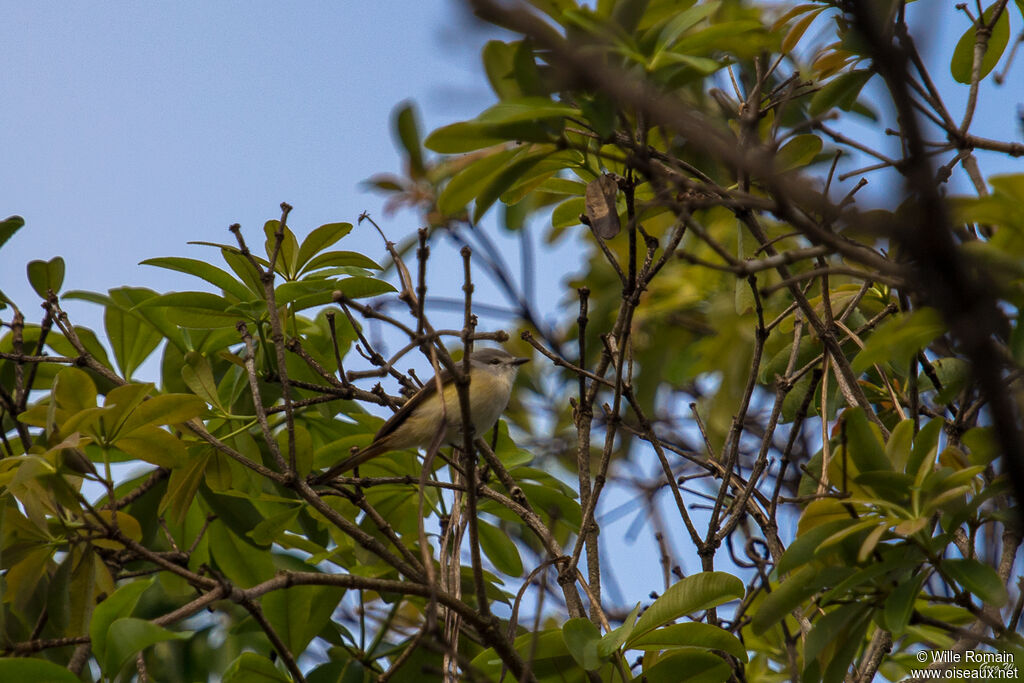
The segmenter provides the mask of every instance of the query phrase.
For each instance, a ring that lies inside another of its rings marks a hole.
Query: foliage
[[[1022,450],[1020,431],[1024,174],[982,176],[977,150],[1019,157],[1022,146],[971,133],[980,80],[993,77],[1024,6],[995,1],[946,52],[951,77],[968,87],[966,111],[956,122],[914,46],[910,11],[900,3],[812,2],[788,7],[732,1],[536,0],[527,7],[472,0],[477,15],[517,37],[486,44],[481,60],[498,102],[475,118],[420,135],[413,108],[401,106],[393,121],[407,161],[404,175],[371,178],[393,205],[417,207],[429,226],[401,247],[386,241],[398,287],[364,254],[334,248],[354,229],[348,222],[322,225],[300,240],[283,214],[265,225],[263,250],[250,249],[237,225],[234,244],[207,243],[225,262],[162,256],[143,263],[196,276],[197,291],[161,293],[125,285],[102,293],[64,291],[64,260],[32,261],[26,272],[46,311],[37,325],[9,300],[0,347],[0,566],[3,570],[0,679],[32,681],[95,679],[342,681],[423,679],[583,681],[747,681],[900,679],[923,667],[920,651],[985,649],[1024,658],[1019,634]],[[504,423],[457,448],[393,453],[321,486],[313,476],[371,441],[381,410],[404,400],[364,383],[390,377],[409,395],[418,383],[395,365],[414,350],[461,379],[446,342],[508,341],[507,333],[477,331],[471,292],[480,271],[504,289],[526,331],[509,346],[535,352]],[[603,589],[613,578],[607,553],[627,554],[601,531],[600,496],[614,486],[627,487],[662,545],[664,579],[648,604],[616,604]],[[586,266],[571,287],[579,307],[549,326],[479,221],[494,213],[525,248],[540,225],[547,241],[576,244]],[[465,316],[462,330],[436,332],[422,283],[441,235],[462,242]],[[851,116],[897,131],[900,155],[882,153],[841,132]],[[856,179],[887,171],[892,195],[883,208],[859,206]],[[71,298],[103,306],[103,335],[71,323],[60,303]],[[370,319],[395,331],[407,345],[387,358],[363,332]],[[975,195],[946,197],[943,188],[957,167],[967,173]],[[361,299],[397,296],[408,315],[393,316]],[[0,246],[25,224],[16,216],[0,223]],[[135,381],[136,374],[157,359],[160,383]],[[836,173],[846,157],[872,160],[861,169]],[[685,577],[679,565],[684,553],[701,567]],[[835,39],[822,47],[808,38],[824,31]]]

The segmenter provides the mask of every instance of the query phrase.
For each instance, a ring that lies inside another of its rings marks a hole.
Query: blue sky
[[[424,130],[473,116],[493,100],[479,64],[479,50],[490,36],[474,26],[456,0],[363,3],[305,2],[300,5],[264,2],[168,3],[28,3],[0,0],[0,39],[5,48],[0,115],[0,215],[21,214],[28,225],[0,251],[0,288],[33,313],[35,299],[22,272],[27,260],[63,255],[67,263],[66,288],[98,290],[129,284],[164,290],[195,287],[188,277],[137,265],[143,259],[164,255],[213,256],[202,248],[185,245],[188,240],[230,241],[226,226],[238,221],[253,239],[283,200],[295,206],[290,223],[300,236],[324,222],[355,219],[365,209],[377,217],[393,240],[413,233],[419,224],[415,215],[381,216],[382,198],[358,187],[371,174],[399,169],[388,118],[396,103],[412,98],[421,111]],[[935,78],[958,117],[967,90],[948,79],[948,53],[967,24],[948,1],[910,4],[912,14],[929,13],[928,31],[916,36],[923,52],[934,52]],[[1018,63],[1003,87],[982,86],[979,133],[1002,139],[1021,139],[1016,107],[1024,86],[1024,66]],[[367,225],[347,238],[345,246],[382,259],[384,249]],[[553,287],[579,261],[565,251],[552,255],[541,252],[554,268],[542,283]],[[981,154],[982,172],[1020,169],[1020,162]],[[85,303],[67,302],[74,320],[99,323],[98,309]],[[878,138],[877,126],[854,120],[847,129],[860,139]],[[830,41],[831,22],[819,21],[807,37]],[[867,199],[889,186],[876,174],[860,196]],[[543,299],[555,313],[562,289]],[[1013,36],[1019,31],[1020,14],[1010,7]],[[960,171],[954,174],[954,187],[967,189]],[[481,302],[498,295],[486,289],[477,293]],[[891,149],[894,137],[880,142]]]
[[[359,188],[359,183],[376,172],[399,170],[399,160],[390,136],[389,113],[404,98],[418,103],[427,128],[474,115],[491,101],[477,61],[485,36],[469,29],[453,2],[434,0],[414,3],[182,3],[0,3],[0,38],[5,47],[0,139],[5,162],[0,169],[0,214],[22,214],[27,224],[1,251],[4,291],[34,317],[35,301],[23,274],[27,260],[62,255],[68,264],[65,288],[103,290],[126,283],[167,290],[195,287],[188,278],[137,265],[144,258],[167,255],[215,256],[187,240],[231,241],[226,226],[239,221],[252,240],[262,233],[262,222],[278,215],[281,200],[295,206],[290,223],[300,235],[327,221],[354,220],[364,209],[372,212],[396,241],[419,226],[411,213],[390,220],[381,216],[381,198]],[[346,246],[382,258],[384,249],[366,225],[346,240]],[[74,317],[95,315],[89,305],[67,302]]]

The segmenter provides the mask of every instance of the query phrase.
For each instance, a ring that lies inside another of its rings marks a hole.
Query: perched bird
[[[425,447],[432,442],[445,419],[445,432],[443,442],[461,446],[462,432],[461,410],[455,383],[451,374],[444,369],[441,374],[442,395],[438,396],[436,379],[431,378],[379,429],[370,445],[334,466],[314,479],[314,483],[321,483],[386,452],[415,447]],[[470,413],[475,434],[481,434],[493,426],[507,406],[518,367],[530,359],[515,356],[500,348],[481,348],[471,353],[469,395]]]

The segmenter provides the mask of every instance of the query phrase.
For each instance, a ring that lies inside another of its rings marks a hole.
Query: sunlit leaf
[[[161,257],[143,260],[139,265],[150,265],[193,275],[202,279],[244,302],[258,296],[242,283],[223,270],[207,262],[189,258],[177,257]]]
[[[64,260],[59,256],[47,261],[36,260],[28,262],[27,269],[28,279],[35,292],[42,298],[46,299],[48,291],[58,293],[63,282],[65,271]]]
[[[954,79],[961,83],[968,84],[972,82],[972,75],[977,34],[976,26],[971,26],[964,33],[959,40],[954,50],[951,65],[951,72]],[[1008,43],[1010,33],[1008,13],[1004,10],[995,24],[987,43],[987,49],[981,61],[979,79],[984,79],[997,64]],[[987,24],[992,20],[994,10],[999,3],[995,2],[985,10],[982,21]]]
[[[627,644],[642,636],[646,633],[679,617],[722,604],[743,597],[745,590],[742,582],[736,577],[724,572],[701,572],[684,578],[672,585],[641,615]]]

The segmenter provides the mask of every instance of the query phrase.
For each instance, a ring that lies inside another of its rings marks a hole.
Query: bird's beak
[[[520,357],[516,357],[511,361],[513,366],[518,366],[530,361],[529,358]]]

